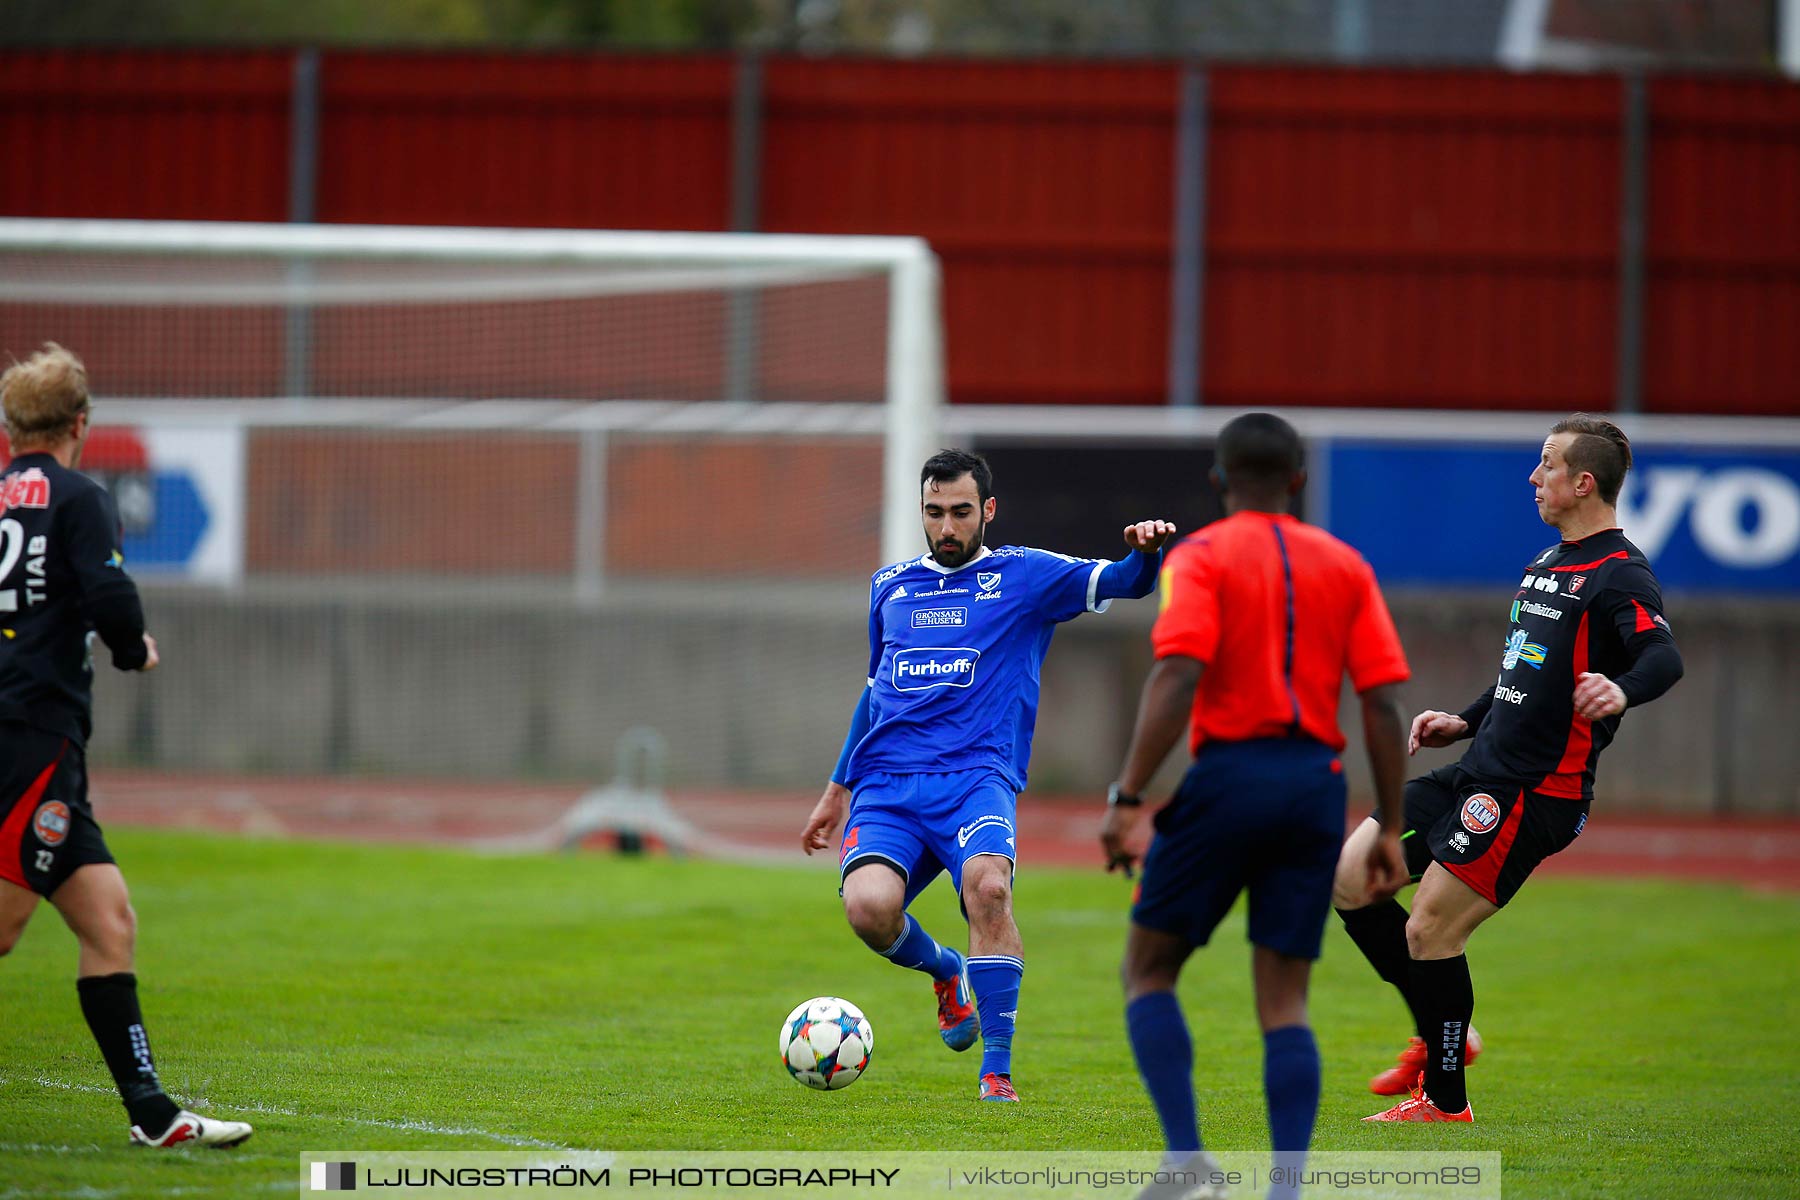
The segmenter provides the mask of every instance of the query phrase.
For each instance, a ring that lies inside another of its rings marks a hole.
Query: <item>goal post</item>
[[[944,397],[939,271],[936,258],[922,238],[901,237],[30,219],[0,219],[0,314],[18,306],[207,311],[256,309],[280,314],[280,383],[215,393],[237,399],[266,394],[300,405],[338,392],[309,365],[318,351],[320,311],[400,305],[415,309],[595,301],[611,297],[708,293],[736,298],[768,289],[800,290],[837,281],[873,279],[885,285],[885,333],[877,394],[852,386],[833,396],[830,375],[797,372],[793,380],[811,401],[879,404],[882,439],[881,560],[902,559],[917,546],[917,469],[933,448]],[[754,387],[759,315],[755,306],[727,304],[716,324],[722,370],[713,396],[683,378],[680,400],[745,405],[770,386]],[[561,396],[535,387],[529,396],[581,402],[605,399],[663,400],[677,397],[597,389],[584,395],[573,380]],[[420,395],[425,400],[512,399],[500,386],[486,394]],[[0,319],[0,335],[14,334],[20,322]],[[30,347],[7,345],[17,355]]]

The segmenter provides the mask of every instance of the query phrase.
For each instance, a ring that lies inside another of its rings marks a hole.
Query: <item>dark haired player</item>
[[[1141,810],[1141,792],[1186,729],[1194,759],[1171,801],[1159,811],[1133,908],[1122,970],[1129,1041],[1164,1131],[1169,1169],[1212,1170],[1201,1148],[1192,1078],[1193,1044],[1174,989],[1192,951],[1206,944],[1241,892],[1248,892],[1254,990],[1264,1046],[1263,1073],[1276,1165],[1297,1170],[1310,1144],[1320,1092],[1321,1062],[1306,1014],[1310,969],[1319,956],[1345,824],[1346,791],[1339,754],[1347,744],[1336,715],[1346,674],[1359,695],[1375,791],[1390,831],[1360,848],[1365,887],[1390,897],[1405,881],[1398,823],[1404,767],[1402,721],[1396,690],[1410,672],[1372,569],[1353,548],[1288,513],[1305,480],[1300,439],[1291,425],[1273,414],[1250,412],[1221,430],[1212,482],[1223,494],[1226,516],[1188,536],[1169,551],[1153,643],[1157,659],[1143,691],[1130,745],[1109,799],[1101,839],[1110,869],[1132,866],[1128,838]]]
[[[1410,914],[1393,898],[1370,904],[1364,880],[1367,846],[1389,832],[1384,818],[1365,821],[1344,845],[1334,898],[1345,927],[1380,975],[1401,990],[1418,1031],[1397,1066],[1371,1082],[1372,1091],[1392,1095],[1412,1084],[1410,1098],[1366,1121],[1472,1121],[1464,1077],[1474,993],[1464,949],[1472,932],[1510,900],[1540,861],[1570,845],[1587,822],[1598,756],[1613,739],[1625,708],[1654,701],[1682,677],[1682,662],[1663,611],[1659,586],[1645,555],[1617,529],[1616,501],[1632,457],[1628,439],[1613,423],[1580,412],[1554,424],[1530,478],[1540,516],[1562,539],[1530,562],[1513,600],[1497,681],[1462,712],[1423,711],[1412,720],[1409,751],[1474,739],[1461,760],[1406,784],[1403,841],[1409,873],[1419,883]]]
[[[1025,788],[1038,699],[1040,668],[1056,625],[1086,612],[1103,612],[1113,598],[1145,596],[1155,589],[1163,544],[1175,526],[1155,519],[1125,527],[1124,538],[1133,553],[1112,564],[1010,545],[990,550],[983,541],[997,508],[990,468],[977,454],[947,449],[928,459],[921,473],[921,511],[929,553],[877,571],[870,586],[868,678],[835,770],[801,835],[805,853],[826,849],[841,824],[841,893],[848,922],[866,944],[898,965],[930,974],[938,996],[940,1036],[955,1051],[984,1040],[978,1099],[1016,1102],[1010,1055],[1023,969],[1021,938],[1012,914],[1016,794]],[[934,940],[906,909],[939,872],[948,869],[969,924],[969,957]]]
[[[180,1108],[161,1088],[140,1012],[134,970],[135,919],[123,879],[87,802],[84,747],[92,728],[90,635],[98,634],[119,670],[149,671],[159,663],[155,641],[146,634],[137,588],[123,569],[118,516],[100,485],[75,471],[89,430],[90,401],[85,370],[75,355],[52,343],[0,376],[0,395],[13,458],[0,481],[0,956],[17,944],[42,895],[58,910],[79,944],[77,988],[82,1011],[129,1113],[131,1144],[163,1148],[187,1143],[223,1147],[239,1144],[253,1133],[248,1124],[199,1116]]]

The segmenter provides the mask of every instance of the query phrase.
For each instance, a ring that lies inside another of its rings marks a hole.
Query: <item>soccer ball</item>
[[[873,1046],[872,1024],[856,1006],[839,997],[815,997],[796,1007],[782,1023],[778,1044],[784,1065],[793,1078],[807,1087],[822,1090],[838,1090],[854,1082],[868,1068]]]

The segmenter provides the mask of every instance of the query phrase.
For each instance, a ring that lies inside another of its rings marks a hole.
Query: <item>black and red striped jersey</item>
[[[1592,722],[1576,714],[1572,697],[1578,676],[1589,671],[1605,675],[1621,687],[1631,708],[1657,698],[1680,678],[1682,667],[1655,575],[1643,553],[1616,528],[1546,549],[1528,566],[1513,600],[1496,683],[1462,713],[1474,738],[1461,765],[1477,779],[1515,782],[1535,792],[1577,800],[1591,800],[1596,761],[1617,732],[1620,715]]]
[[[109,495],[92,479],[63,467],[50,454],[32,453],[15,457],[0,478],[0,721],[18,721],[84,743],[91,732],[92,668],[87,635],[95,630],[110,649],[115,667],[139,669],[147,659],[142,609],[136,586],[123,568],[120,521]]]

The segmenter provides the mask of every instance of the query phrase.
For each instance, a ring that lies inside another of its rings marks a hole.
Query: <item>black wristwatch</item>
[[[1141,796],[1124,792],[1116,781],[1109,786],[1107,797],[1108,808],[1134,808],[1143,805]]]

